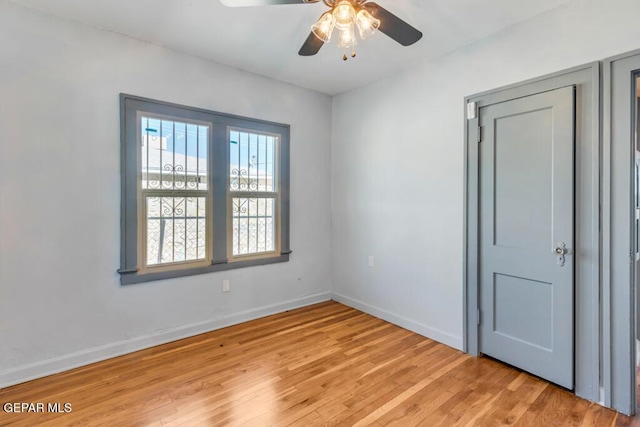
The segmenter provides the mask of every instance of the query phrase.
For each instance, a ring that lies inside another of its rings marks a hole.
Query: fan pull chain
[[[356,58],[357,54],[355,48],[355,42],[352,46],[352,50],[350,54],[351,58]],[[346,50],[342,57],[343,61],[347,61],[348,60],[348,56]]]
[[[357,54],[355,50],[353,50],[350,55],[352,59],[353,58],[356,58]],[[344,53],[342,58],[344,62],[348,60],[348,57],[346,53]]]

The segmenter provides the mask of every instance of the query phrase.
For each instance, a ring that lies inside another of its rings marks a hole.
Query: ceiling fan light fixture
[[[365,0],[322,0],[322,2],[331,10],[321,16],[319,20],[311,27],[312,31],[298,52],[300,56],[311,56],[316,54],[324,44],[330,41],[333,31],[338,30],[338,48],[346,49],[342,59],[347,60],[348,49],[351,53],[351,57],[355,58],[356,54],[355,47],[357,43],[357,38],[367,39],[379,31],[403,46],[409,46],[422,39],[422,33],[411,25],[396,16],[373,1]],[[301,2],[308,3],[321,1],[321,0],[241,0],[245,1],[259,1],[268,4],[287,4]],[[356,36],[355,27],[359,28]]]
[[[331,12],[327,12],[320,17],[320,18],[311,28],[314,35],[325,43],[329,42],[331,38],[332,33],[336,25],[336,18]]]
[[[380,25],[380,20],[375,18],[366,9],[360,9],[356,15],[355,22],[358,28],[360,36],[363,40],[374,34]]]

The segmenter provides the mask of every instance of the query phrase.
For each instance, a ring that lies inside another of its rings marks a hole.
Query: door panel
[[[568,87],[483,107],[479,112],[483,136],[480,149],[480,307],[482,312],[479,339],[480,351],[568,388],[573,388],[573,367],[574,293],[573,284],[574,182],[574,87]],[[562,265],[559,254],[553,252],[563,242],[567,251]]]
[[[540,136],[546,137],[551,134],[552,118],[547,109],[518,115],[496,118],[495,129],[496,133],[495,156],[495,202],[494,227],[495,233],[494,244],[500,247],[548,249],[548,238],[552,226],[547,216],[551,210],[551,199],[548,194],[549,188],[545,185],[531,185],[530,178],[543,171],[550,172],[550,164],[549,147],[539,148],[535,140]],[[535,134],[524,134],[515,139],[510,136],[519,134],[521,129],[526,129],[530,122],[536,123],[537,127]],[[517,167],[517,173],[514,173],[513,167]],[[521,158],[526,161],[517,161]]]
[[[552,349],[553,332],[550,311],[553,299],[552,284],[540,281],[531,280],[500,274],[494,274],[494,307],[495,312],[493,329],[496,333],[508,338],[518,340],[548,350]],[[513,303],[520,300],[528,301],[525,305]]]

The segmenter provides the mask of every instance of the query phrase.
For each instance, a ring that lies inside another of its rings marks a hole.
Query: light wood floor
[[[595,426],[636,425],[634,420],[576,397],[570,393],[534,377],[486,358],[476,358],[335,302],[328,302],[250,322],[153,348],[1,390],[0,402],[47,402],[72,403],[72,412],[64,414],[38,413],[0,413],[0,425],[53,426],[148,426],[181,425],[188,426],[233,425],[263,426],[370,425],[426,426],[479,425],[584,425]]]

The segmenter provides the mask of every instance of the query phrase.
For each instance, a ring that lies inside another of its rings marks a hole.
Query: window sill
[[[288,262],[291,251],[287,251],[287,253],[283,253],[279,256],[230,262],[217,263],[205,266],[163,271],[140,273],[136,270],[119,270],[121,285],[126,285],[182,277],[221,271],[225,271],[240,268],[250,267],[284,262]]]

